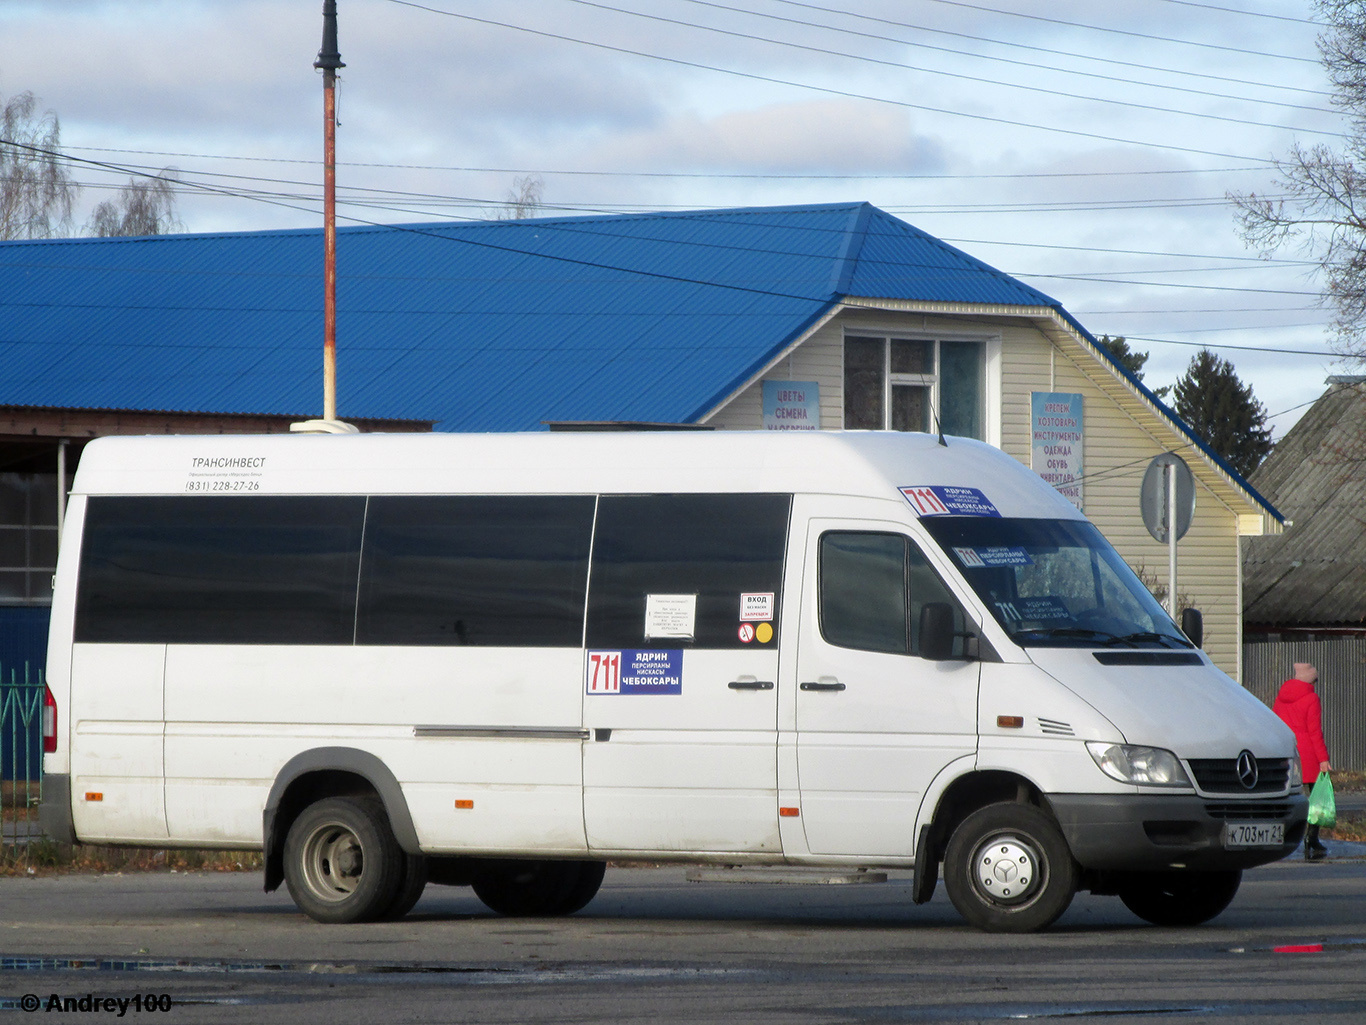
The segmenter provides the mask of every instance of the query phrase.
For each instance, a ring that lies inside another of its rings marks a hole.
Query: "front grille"
[[[1236,758],[1221,759],[1189,759],[1188,763],[1200,791],[1213,794],[1231,794],[1284,793],[1289,786],[1289,759],[1256,759],[1258,774],[1257,783],[1251,788],[1246,788],[1239,777]]]
[[[1211,803],[1206,805],[1206,811],[1212,818],[1224,820],[1282,820],[1290,814],[1290,804],[1274,802],[1241,802],[1239,803]]]

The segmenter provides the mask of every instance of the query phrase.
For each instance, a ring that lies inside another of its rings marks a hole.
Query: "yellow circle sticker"
[[[769,643],[773,637],[773,629],[770,623],[766,622],[762,622],[757,625],[755,633],[756,639],[761,643]]]

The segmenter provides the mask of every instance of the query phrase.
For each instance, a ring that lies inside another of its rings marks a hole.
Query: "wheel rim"
[[[304,879],[311,892],[321,899],[335,902],[345,900],[353,894],[359,884],[364,868],[363,848],[355,833],[340,824],[327,824],[318,827],[310,834],[304,844],[302,862]]]
[[[983,899],[993,904],[1010,907],[1026,904],[1036,896],[1045,882],[1046,867],[1035,846],[1026,838],[1011,834],[992,837],[978,847],[973,858],[972,881],[975,889]]]

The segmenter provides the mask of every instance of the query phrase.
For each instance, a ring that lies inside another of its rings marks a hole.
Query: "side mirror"
[[[1187,608],[1182,611],[1181,618],[1181,629],[1188,639],[1199,649],[1203,646],[1203,615],[1198,609]]]
[[[933,602],[922,605],[919,628],[919,655],[927,660],[940,661],[952,660],[955,637],[954,614],[951,604],[940,602]]]

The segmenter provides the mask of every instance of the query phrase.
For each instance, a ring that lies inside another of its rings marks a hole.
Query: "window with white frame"
[[[57,474],[24,472],[0,472],[0,604],[48,604],[51,600],[51,580],[55,570],[57,547]]]
[[[844,337],[844,428],[933,432],[941,427],[945,433],[985,440],[984,390],[985,370],[985,347],[981,342],[884,336],[863,334]]]

